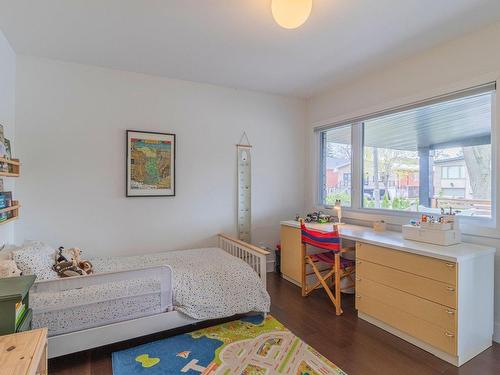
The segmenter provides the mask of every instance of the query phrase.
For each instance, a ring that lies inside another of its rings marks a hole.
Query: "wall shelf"
[[[0,222],[0,225],[6,224],[15,220],[19,217],[19,210],[21,206],[20,205],[18,201],[12,201],[13,205],[9,207],[1,209],[0,210],[0,214],[3,213],[12,212],[12,217],[4,221]]]
[[[0,177],[19,177],[20,173],[20,164],[21,166],[19,159],[12,159],[0,158],[0,163],[4,163],[10,166],[9,170],[11,171],[7,172],[0,171]]]

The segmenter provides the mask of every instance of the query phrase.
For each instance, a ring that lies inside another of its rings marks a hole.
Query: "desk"
[[[491,346],[493,329],[494,248],[466,243],[449,246],[441,246],[405,240],[399,232],[375,232],[371,228],[347,224],[340,226],[340,234],[343,240],[353,240],[356,244],[356,306],[358,317],[394,334],[455,365],[459,366]],[[281,261],[283,277],[299,286],[302,261],[300,255],[300,227],[297,221],[283,221],[281,225]],[[332,231],[332,224],[306,224],[308,228],[320,231]]]
[[[48,375],[47,364],[47,328],[34,330],[2,336],[0,336],[0,367],[2,375]]]

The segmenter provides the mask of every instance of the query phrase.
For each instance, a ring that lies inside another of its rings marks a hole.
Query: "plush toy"
[[[14,260],[1,260],[0,263],[0,278],[19,276],[23,273],[19,270]]]
[[[81,250],[77,248],[72,248],[65,251],[69,256],[67,257],[63,255],[64,248],[60,247],[55,257],[55,263],[52,269],[61,277],[67,277],[88,275],[93,273],[93,269],[92,264],[88,261],[80,259]]]
[[[81,269],[88,275],[93,273],[93,267],[91,263],[87,260],[82,260],[81,257],[82,251],[78,248],[72,248],[68,250],[68,253],[71,254],[71,259],[74,265],[76,265]]]

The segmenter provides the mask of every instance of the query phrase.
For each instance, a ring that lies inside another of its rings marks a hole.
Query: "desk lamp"
[[[338,221],[338,223],[335,223],[338,225],[345,224],[341,222],[342,216],[342,211],[341,200],[339,199],[338,198],[335,202],[334,208],[337,213]]]

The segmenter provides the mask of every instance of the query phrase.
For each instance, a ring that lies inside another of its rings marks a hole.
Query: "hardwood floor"
[[[294,333],[351,375],[360,374],[431,375],[435,374],[450,375],[477,375],[500,374],[500,345],[496,344],[481,354],[459,368],[453,366],[422,350],[368,323],[357,319],[353,297],[348,295],[343,295],[343,303],[344,315],[337,317],[324,292],[317,291],[307,298],[301,297],[299,288],[281,278],[275,274],[268,274],[268,288],[272,302],[271,314],[280,321]],[[177,334],[192,331],[193,327],[184,328],[154,335],[50,360],[49,365],[49,375],[105,375],[112,374],[111,365],[111,352],[138,345],[146,342],[171,336]],[[212,325],[222,321],[204,323],[203,326]]]

